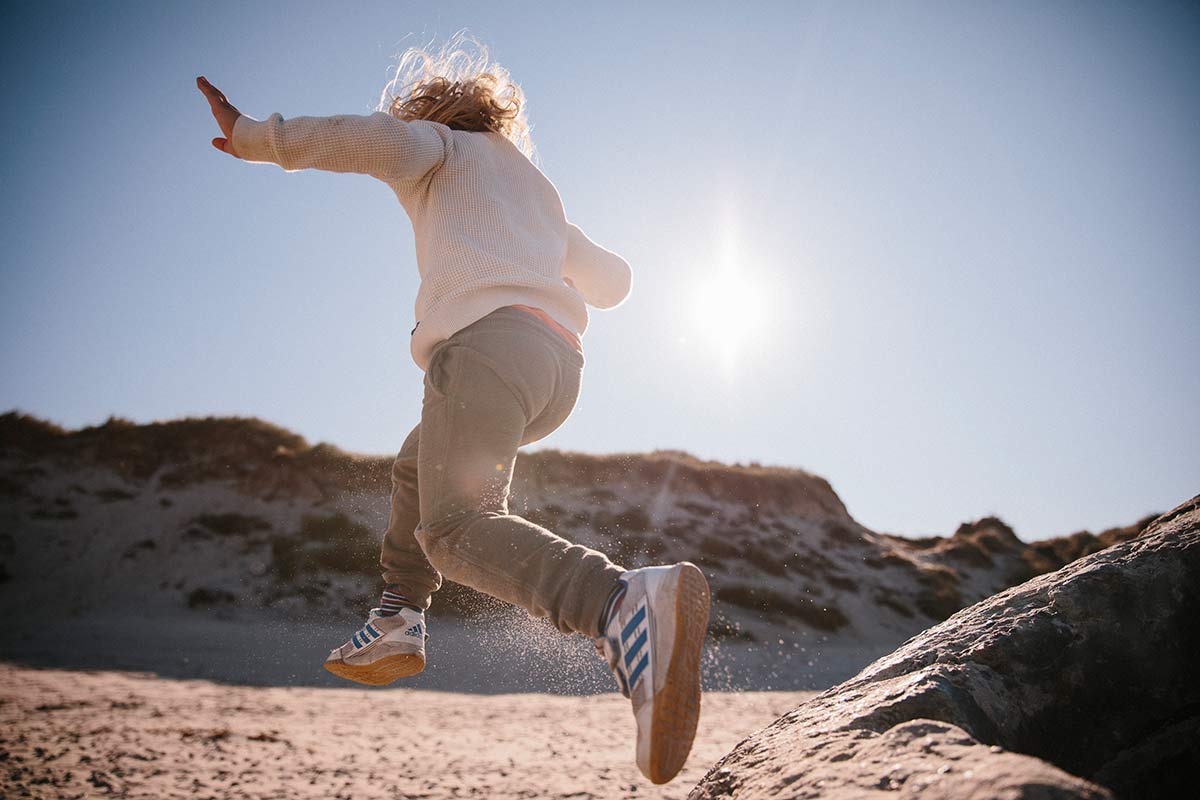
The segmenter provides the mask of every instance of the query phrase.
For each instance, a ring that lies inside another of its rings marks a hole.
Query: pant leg
[[[601,553],[570,542],[508,511],[507,501],[518,446],[549,434],[567,418],[578,396],[584,358],[535,317],[518,310],[501,309],[457,333],[433,351],[426,375],[418,456],[420,524],[414,534],[432,565],[448,578],[526,609],[532,616],[547,616],[559,630],[596,636],[602,607],[622,570]]]
[[[385,584],[396,585],[404,596],[423,609],[429,608],[431,594],[441,587],[442,577],[429,562],[414,535],[420,520],[418,484],[418,452],[421,427],[419,423],[406,438],[393,464],[391,472],[392,486],[390,516],[383,542],[380,563]]]

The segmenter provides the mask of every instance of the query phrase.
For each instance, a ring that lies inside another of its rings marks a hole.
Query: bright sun
[[[763,346],[762,335],[769,309],[765,295],[751,277],[739,270],[724,267],[707,275],[696,289],[689,305],[692,310],[691,330],[697,344],[718,358],[724,367],[731,368],[741,359],[750,354],[751,349]]]

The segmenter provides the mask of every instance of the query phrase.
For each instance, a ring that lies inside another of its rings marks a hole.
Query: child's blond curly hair
[[[378,109],[405,121],[419,119],[442,123],[453,129],[472,131],[490,131],[503,134],[528,158],[535,161],[535,152],[525,114],[525,97],[521,87],[513,82],[507,70],[498,64],[489,63],[487,48],[464,31],[459,31],[441,48],[432,53],[421,47],[410,47],[401,57],[392,79],[385,87]]]

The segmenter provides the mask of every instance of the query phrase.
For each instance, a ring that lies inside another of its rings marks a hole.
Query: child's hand
[[[211,139],[213,146],[224,152],[237,157],[237,154],[233,151],[231,142],[234,123],[241,114],[235,107],[230,104],[222,92],[208,82],[203,76],[198,76],[197,85],[209,101],[213,115],[224,136]]]

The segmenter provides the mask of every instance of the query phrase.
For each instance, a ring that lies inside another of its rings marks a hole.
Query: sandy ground
[[[639,774],[633,756],[634,724],[627,700],[615,694],[575,697],[528,694],[477,695],[426,690],[231,686],[202,681],[165,679],[146,674],[31,669],[0,663],[0,794],[6,797],[253,798],[683,798],[712,763],[742,739],[814,694],[810,692],[706,693],[699,733],[688,765],[672,784],[656,788]]]

